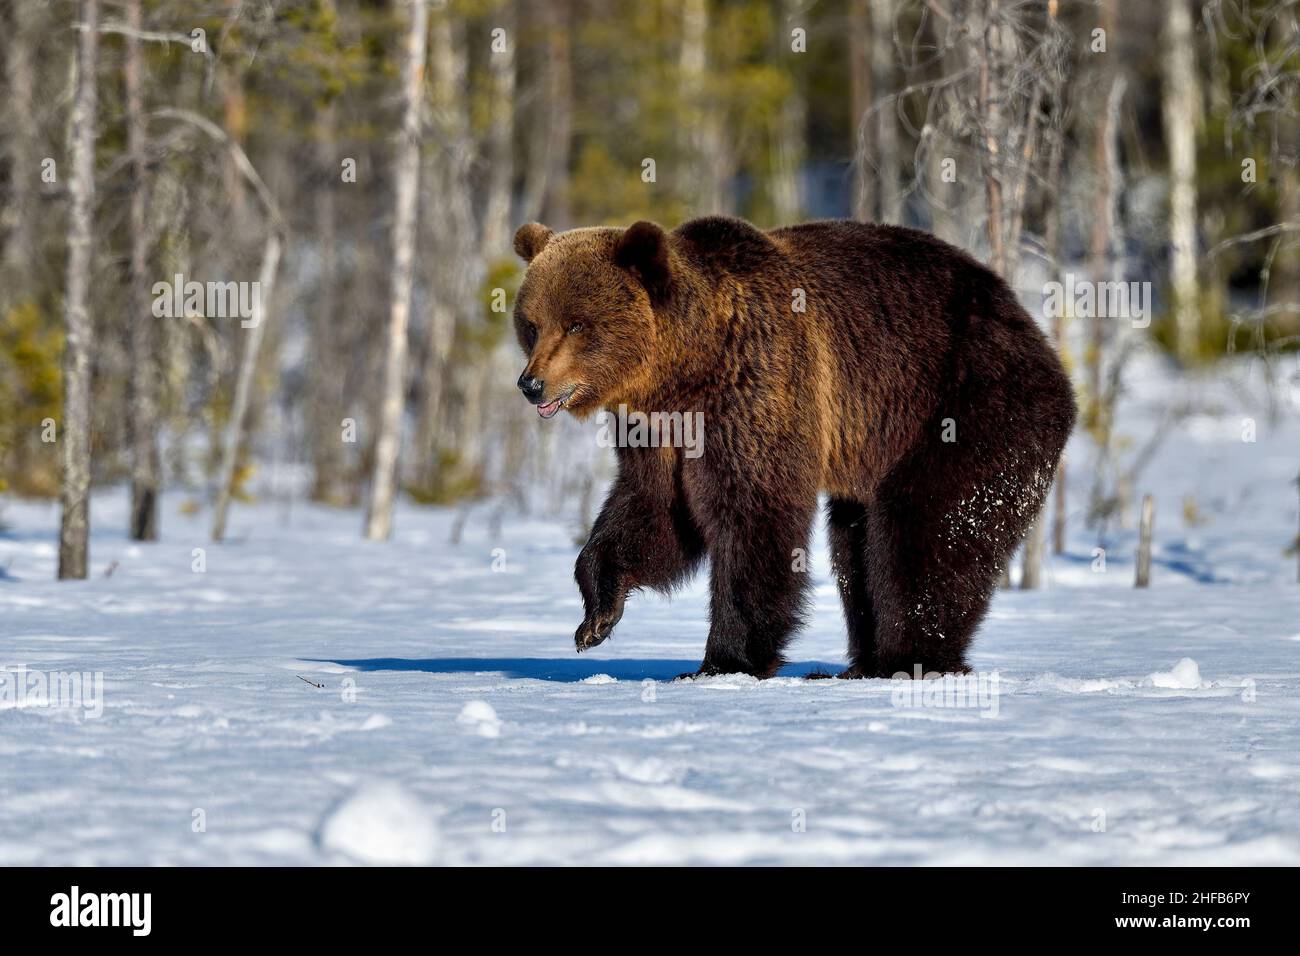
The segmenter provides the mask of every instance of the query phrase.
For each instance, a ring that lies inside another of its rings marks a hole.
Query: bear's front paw
[[[589,614],[575,632],[575,645],[578,652],[594,647],[606,640],[621,617],[621,613],[611,612]]]

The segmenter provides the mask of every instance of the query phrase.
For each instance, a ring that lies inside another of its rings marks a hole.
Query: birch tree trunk
[[[968,220],[969,195],[959,185],[956,164],[962,133],[959,127],[966,109],[967,91],[960,87],[945,91],[941,96],[938,116],[928,131],[923,129],[922,136],[930,137],[921,156],[925,164],[923,172],[931,208],[931,231],[946,241],[961,246],[971,245],[973,223]],[[972,69],[975,62],[975,43],[961,39],[967,29],[968,16],[954,20],[930,19],[924,37],[935,50],[945,49],[949,52],[942,57],[939,66],[962,70]]]
[[[164,373],[162,379],[166,397],[165,401],[167,430],[172,437],[162,472],[181,483],[189,482],[189,431],[194,426],[187,399],[187,388],[192,376],[196,376],[193,349],[204,340],[182,316],[173,321],[164,323],[160,327],[161,337],[160,360]],[[154,201],[157,205],[159,192],[163,192],[163,204],[166,211],[160,270],[164,276],[191,275],[191,250],[190,237],[186,227],[189,198],[174,179],[162,178],[155,184]]]
[[[871,138],[868,128],[869,112],[873,98],[873,76],[871,58],[871,37],[870,0],[849,0],[848,19],[851,92],[851,117],[854,144],[852,214],[857,221],[873,220],[875,213],[875,197],[874,180],[868,159]]]
[[[687,161],[679,190],[691,205],[692,215],[727,214],[732,213],[731,184],[732,159],[719,110],[708,88],[708,60],[709,12],[707,0],[685,0],[682,16],[683,37],[679,60],[683,100],[686,106]]]
[[[1170,204],[1171,290],[1177,339],[1177,355],[1186,364],[1194,362],[1198,349],[1200,325],[1196,256],[1197,199],[1196,190],[1196,133],[1200,109],[1200,96],[1196,65],[1193,23],[1188,0],[1168,0],[1163,35],[1163,119],[1170,170]]]
[[[805,206],[800,178],[806,154],[806,124],[807,112],[803,89],[800,83],[791,91],[776,120],[775,153],[773,165],[772,198],[774,219],[779,224],[790,224],[800,220]]]
[[[10,164],[11,200],[0,214],[0,225],[7,234],[3,263],[7,277],[5,293],[11,305],[18,297],[17,290],[30,288],[34,277],[36,244],[35,237],[36,216],[34,199],[39,181],[38,136],[35,69],[32,53],[35,43],[37,7],[30,3],[13,3],[7,11],[3,22],[10,33],[5,51],[4,76],[8,86],[7,99],[5,149]]]
[[[316,171],[321,183],[314,196],[316,230],[319,236],[320,277],[313,291],[313,301],[307,306],[312,359],[307,372],[309,404],[305,417],[313,472],[310,500],[336,506],[348,504],[350,491],[345,475],[344,417],[352,417],[347,413],[349,365],[358,363],[349,343],[355,315],[345,304],[347,279],[341,272],[342,259],[339,254],[339,192],[343,181],[338,131],[339,107],[333,100],[318,110],[315,132],[319,150]],[[338,15],[334,0],[322,0],[321,7],[331,18]]]
[[[572,26],[570,0],[549,0],[552,20],[549,43],[549,55],[552,61],[553,104],[551,137],[549,187],[545,203],[546,220],[556,231],[569,228],[572,224],[569,200],[569,170],[572,134],[573,97]]]
[[[572,54],[570,38],[570,0],[542,0],[540,20],[546,47],[545,82],[545,107],[536,111],[534,141],[543,144],[539,155],[532,156],[526,168],[521,216],[521,221],[544,220],[558,230],[569,226],[568,192],[568,173],[572,119]]]
[[[875,152],[880,205],[879,220],[884,223],[899,224],[902,218],[902,195],[900,185],[900,162],[897,105],[892,98],[896,88],[893,38],[896,0],[871,0],[871,62],[874,90],[878,98],[892,97],[875,113]]]
[[[93,329],[87,305],[92,253],[92,228],[97,107],[96,73],[99,18],[99,0],[81,0],[81,20],[84,26],[78,37],[77,84],[71,123],[71,146],[72,160],[65,304],[65,340],[63,360],[64,402],[61,442],[62,458],[61,520],[58,577],[62,579],[86,579],[87,572],[90,467],[91,383],[90,353],[93,346]]]
[[[1066,482],[1067,478],[1067,460],[1064,453],[1058,462],[1052,491],[1051,546],[1052,554],[1064,554],[1067,516]],[[1053,201],[1049,206],[1045,228],[1045,244],[1053,272],[1059,273],[1062,261],[1062,203]],[[1066,133],[1063,124],[1058,124],[1051,142],[1047,178],[1047,188],[1050,196],[1061,196],[1063,157]],[[1066,339],[1066,309],[1060,308],[1054,314],[1051,321],[1051,339],[1065,367],[1070,369]],[[1045,502],[1039,521],[1044,520],[1048,506]]]
[[[127,145],[130,159],[132,186],[129,204],[129,342],[132,373],[131,392],[132,480],[128,533],[132,540],[152,541],[158,538],[160,467],[158,439],[158,361],[155,340],[155,318],[152,314],[147,274],[148,236],[146,224],[147,190],[145,175],[146,134],[141,91],[141,0],[128,0],[126,10],[128,31],[125,36],[125,58],[123,66],[127,121]]]
[[[1122,73],[1114,72],[1100,88],[1099,116],[1094,152],[1098,184],[1098,208],[1090,243],[1089,268],[1094,281],[1100,283],[1120,278],[1117,267],[1118,251],[1121,247],[1118,197],[1122,189],[1119,147],[1122,102],[1127,83]],[[1087,380],[1083,422],[1097,447],[1089,499],[1089,515],[1100,515],[1107,494],[1107,484],[1114,457],[1114,419],[1119,392],[1106,384],[1106,362],[1114,330],[1108,323],[1113,320],[1097,315],[1092,318],[1085,358]],[[1122,514],[1127,508],[1127,485],[1119,481],[1115,490]],[[1102,14],[1113,24],[1115,13],[1112,0],[1108,0]],[[1113,26],[1107,34],[1113,36]]]
[[[682,8],[682,43],[679,55],[679,68],[683,101],[687,116],[686,131],[688,160],[680,190],[684,197],[698,207],[693,211],[698,215],[705,214],[704,202],[716,202],[716,197],[709,196],[702,157],[703,115],[705,108],[703,87],[706,74],[708,19],[707,0],[684,0]]]
[[[1043,562],[1047,545],[1048,527],[1050,522],[1054,553],[1062,553],[1064,534],[1064,457],[1055,471],[1055,480],[1026,537],[1022,561],[1021,588],[1029,591],[1041,586]],[[1053,272],[1058,272],[1061,258],[1061,227],[1062,211],[1060,202],[1050,202],[1045,214],[1044,244]],[[1055,124],[1049,150],[1046,177],[1046,190],[1052,198],[1060,195],[1064,131],[1062,122]],[[1065,346],[1063,336],[1063,308],[1052,319],[1052,342],[1065,365]],[[1058,509],[1048,518],[1054,496]],[[1033,144],[1026,142],[1026,163]],[[1030,171],[1027,167],[1021,172],[1026,181]]]
[[[318,136],[324,156],[318,168],[323,184],[316,192],[315,208],[321,260],[320,277],[309,312],[312,358],[308,371],[310,402],[308,414],[309,440],[313,470],[312,500],[340,506],[347,500],[343,479],[342,423],[347,372],[344,359],[345,341],[340,333],[342,281],[339,275],[337,192],[341,168],[336,163],[336,107],[332,104],[321,109],[318,122]]]
[[[483,263],[490,263],[512,256],[512,210],[514,107],[516,80],[517,18],[513,0],[507,0],[496,13],[493,19],[494,28],[504,29],[503,49],[492,49],[489,59],[490,90],[489,94],[490,124],[488,132],[487,157],[488,162],[487,191],[481,239]]]
[[[448,361],[457,342],[464,343],[479,315],[478,291],[482,288],[483,270],[478,226],[470,198],[472,191],[471,175],[475,154],[468,107],[468,67],[463,23],[446,11],[437,11],[430,28],[432,52],[429,110],[438,146],[427,159],[424,197],[429,209],[428,221],[433,271],[429,278],[433,293],[430,303],[416,427],[417,460],[412,470],[415,483],[426,495],[439,496],[474,450],[460,445],[456,437],[465,432],[466,398],[472,390],[472,378],[481,370],[472,362]]]
[[[1271,161],[1278,180],[1278,223],[1290,223],[1300,229],[1300,110],[1280,110],[1276,118],[1275,151],[1291,158],[1290,162]],[[1284,310],[1277,320],[1279,334],[1286,336],[1300,335],[1300,234],[1281,237],[1276,258],[1276,276],[1271,299]],[[1300,41],[1300,8],[1293,7],[1289,10],[1279,10],[1273,28],[1275,47],[1295,50],[1293,44]]]
[[[1039,512],[1026,535],[1021,568],[1020,588],[1024,590],[1037,589],[1041,584],[1041,572],[1045,540],[1046,507],[1044,506]]]
[[[273,227],[266,238],[259,276],[260,294],[254,298],[254,306],[237,377],[235,394],[223,442],[212,536],[214,542],[224,541],[235,470],[250,402],[261,344],[266,330],[268,309],[272,296],[282,248],[280,231]]]
[[[403,68],[403,122],[397,149],[395,205],[392,233],[393,262],[391,272],[390,311],[387,346],[372,484],[365,525],[365,536],[372,540],[385,540],[391,535],[393,506],[396,494],[397,466],[405,391],[405,374],[413,265],[420,150],[420,116],[422,81],[426,54],[427,12],[426,0],[412,0]]]
[[[490,63],[489,105],[491,112],[487,146],[488,176],[488,195],[483,216],[479,269],[486,270],[502,260],[513,261],[511,206],[514,165],[513,134],[515,122],[515,97],[517,81],[517,57],[516,42],[518,17],[513,0],[507,0],[495,19],[506,31],[506,48],[500,52],[493,51]],[[512,335],[507,334],[477,365],[477,435],[504,433],[511,439],[508,423],[488,421],[495,385],[511,381],[513,368],[518,359]],[[487,473],[489,448],[479,447],[476,466],[481,479]],[[479,295],[484,291],[488,277],[485,272]],[[498,453],[496,467],[500,472],[502,455]],[[475,297],[476,310],[481,309],[481,298]],[[511,416],[516,423],[521,416]]]
[[[572,87],[568,0],[541,0],[540,27],[545,36],[546,56],[543,87],[545,94],[544,107],[534,110],[533,134],[529,141],[540,144],[539,153],[531,155],[524,172],[524,184],[520,222],[546,220],[555,228],[565,228],[568,223],[567,181],[570,147],[572,107]]]
[[[784,29],[777,33],[779,48],[776,58],[790,63],[791,90],[778,112],[775,123],[772,187],[773,216],[778,224],[794,223],[801,217],[804,204],[800,179],[807,152],[806,143],[807,110],[802,67],[806,54],[793,53],[789,47],[791,30],[799,25],[803,6],[802,0],[783,0]]]
[[[1006,198],[1005,275],[1013,285],[1019,273],[1022,236],[1031,183],[1034,178],[1034,167],[1038,159],[1044,101],[1050,92],[1052,102],[1059,100],[1065,79],[1062,71],[1055,69],[1057,52],[1055,36],[1057,5],[1056,0],[1047,3],[1045,28],[1037,43],[1027,53],[1039,58],[1040,66],[1032,80],[1032,91],[1022,120],[1018,122],[1006,149],[1011,193]],[[1003,40],[1011,49],[1003,51],[1003,57],[1019,63],[1021,55],[1015,30],[1008,28],[1009,40]]]
[[[1089,264],[1093,282],[1105,282],[1111,280],[1113,268],[1111,253],[1114,248],[1112,241],[1115,182],[1112,173],[1117,161],[1112,152],[1117,148],[1118,122],[1118,109],[1112,111],[1109,107],[1119,80],[1113,53],[1109,52],[1097,58],[1100,77],[1097,95],[1097,105],[1091,111],[1096,118],[1093,139],[1093,174],[1097,178],[1096,201],[1089,244]],[[1088,397],[1085,425],[1096,426],[1101,411],[1102,373],[1107,342],[1105,319],[1095,316],[1090,319],[1089,342],[1085,357]],[[1108,49],[1113,50],[1118,40],[1115,29],[1116,17],[1115,0],[1103,0],[1101,8],[1101,25],[1107,35]]]
[[[482,351],[484,262],[476,253],[475,237],[480,230],[470,198],[473,191],[472,174],[476,151],[469,110],[469,68],[464,23],[449,13],[435,21],[433,47],[437,63],[433,81],[433,95],[444,144],[441,187],[446,197],[448,227],[438,238],[444,249],[437,258],[447,264],[443,283],[453,308],[454,324],[451,348],[458,349],[456,362],[445,364],[438,380],[445,386],[442,413],[435,438],[441,468],[435,482],[438,494],[452,498],[472,488],[480,477],[482,452],[482,383],[490,367]],[[558,189],[567,178],[559,169],[552,169],[552,182]],[[552,199],[563,194],[552,191]]]
[[[1279,330],[1283,336],[1300,336],[1300,240],[1294,239],[1282,243],[1276,260],[1278,273],[1273,299],[1286,310],[1278,319]],[[1281,223],[1293,223],[1300,229],[1300,163],[1285,169],[1280,173],[1278,218]],[[1296,118],[1289,118],[1285,123],[1293,137],[1300,141],[1300,132]],[[1300,155],[1300,147],[1296,147],[1296,155]]]
[[[987,0],[984,20],[980,27],[978,99],[987,210],[986,230],[991,268],[1005,279],[1005,257],[1002,191],[1003,185],[1002,138],[1002,95],[1000,87],[1000,51],[999,0]]]

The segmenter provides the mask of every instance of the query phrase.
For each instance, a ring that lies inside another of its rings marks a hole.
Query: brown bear
[[[557,234],[534,222],[518,229],[514,249],[529,263],[516,300],[514,324],[528,362],[517,384],[545,419],[564,409],[581,418],[598,409],[704,414],[702,453],[692,457],[673,447],[620,447],[617,476],[575,567],[586,614],[574,637],[579,652],[608,638],[632,589],[673,590],[708,556],[711,568],[710,628],[700,674],[773,675],[804,608],[808,584],[805,556],[820,494],[827,494],[831,557],[847,623],[850,678],[967,670],[965,653],[1005,563],[1043,503],[1076,413],[1072,387],[1055,353],[1003,280],[965,253],[920,230],[848,221],[814,222],[765,232],[740,219],[712,216],[689,221],[670,232],[644,220],[626,228],[582,228]]]

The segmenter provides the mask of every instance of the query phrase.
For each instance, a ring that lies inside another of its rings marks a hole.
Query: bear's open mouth
[[[576,389],[576,385],[570,387],[563,393],[553,401],[543,404],[537,406],[538,413],[542,419],[549,419],[558,413],[559,409],[570,399]]]

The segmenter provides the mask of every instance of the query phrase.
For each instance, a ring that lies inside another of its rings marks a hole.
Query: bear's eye
[[[530,321],[524,319],[523,326],[523,337],[525,346],[529,351],[535,346],[538,336],[538,330],[536,325]]]
[[[570,324],[566,330],[568,334],[576,334],[582,331],[584,327],[583,323],[579,322],[575,322]]]

